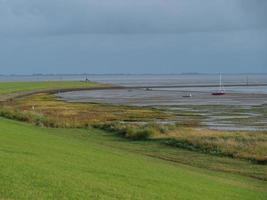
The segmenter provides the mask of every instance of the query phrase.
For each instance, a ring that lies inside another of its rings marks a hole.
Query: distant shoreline
[[[104,74],[98,73],[82,73],[78,74],[74,73],[75,74],[70,73],[64,74],[56,74],[58,73],[52,74],[44,74],[40,73],[34,74],[0,74],[0,76],[5,77],[31,77],[50,76],[92,76],[140,76],[144,75],[149,76],[160,76],[160,75],[164,76],[164,75],[168,76],[187,75],[218,75],[219,73],[203,73],[193,72],[191,73],[139,73],[106,73],[108,74],[102,73]],[[255,73],[249,72],[251,73],[221,73],[223,75],[267,75],[267,71],[266,73]]]

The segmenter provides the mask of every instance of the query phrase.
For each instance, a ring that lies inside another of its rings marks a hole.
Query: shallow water
[[[91,102],[97,102],[106,103],[135,105],[142,106],[171,105],[261,105],[267,103],[267,94],[252,94],[244,93],[238,94],[235,92],[230,94],[230,92],[223,96],[214,96],[208,91],[191,91],[192,97],[188,98],[183,97],[188,93],[188,91],[172,90],[160,90],[154,89],[148,91],[144,89],[117,89],[115,90],[105,90],[83,91],[77,91],[69,92],[58,94],[58,96],[68,101]],[[213,91],[212,89],[206,88],[205,89]]]
[[[237,93],[254,94],[267,94],[267,86],[251,86],[245,87],[241,86],[243,87],[228,87],[224,88],[225,92],[228,93]],[[203,87],[205,88],[197,87],[192,87],[188,88],[156,88],[156,90],[172,91],[176,91],[193,92],[204,92],[211,93],[219,89],[217,88],[219,87]]]

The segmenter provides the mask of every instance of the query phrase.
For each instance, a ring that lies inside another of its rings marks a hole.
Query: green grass
[[[267,199],[266,182],[238,175],[216,172],[192,167],[147,156],[132,150],[140,144],[145,149],[147,144],[140,141],[134,143],[105,132],[93,129],[60,129],[42,128],[31,125],[0,118],[0,199],[112,199],[165,199],[192,199],[196,200],[201,199],[207,200],[212,199],[240,199],[244,200],[257,199]]]
[[[30,91],[45,89],[54,89],[73,88],[78,88],[89,87],[98,86],[99,84],[94,82],[76,81],[29,81],[27,82],[0,82],[0,94],[6,94],[19,92]]]

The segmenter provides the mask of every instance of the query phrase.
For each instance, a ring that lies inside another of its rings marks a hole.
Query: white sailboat
[[[220,86],[219,84],[219,90],[215,92],[212,93],[212,95],[219,96],[220,95],[224,95],[225,93],[225,91],[222,85],[222,77],[220,73],[220,84],[219,82]]]
[[[186,98],[191,98],[192,96],[192,94],[190,93],[188,93],[184,95],[182,96]]]

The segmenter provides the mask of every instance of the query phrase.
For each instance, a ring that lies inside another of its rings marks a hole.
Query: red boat
[[[212,95],[219,96],[220,95],[224,95],[226,93],[223,91],[220,91],[212,93]]]
[[[212,95],[219,96],[226,94],[225,93],[225,92],[222,86],[222,82],[221,73],[220,75],[220,87],[218,91],[212,93]]]

